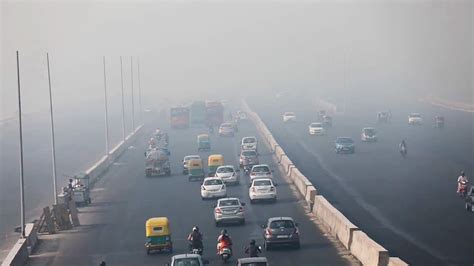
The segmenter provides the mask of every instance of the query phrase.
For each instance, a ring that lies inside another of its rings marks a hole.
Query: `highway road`
[[[265,203],[251,205],[248,199],[248,179],[242,176],[240,186],[228,186],[228,196],[239,197],[245,204],[246,224],[216,227],[213,218],[213,207],[215,200],[200,200],[200,182],[189,182],[186,176],[182,175],[182,159],[185,155],[198,153],[196,137],[203,129],[170,130],[170,144],[172,168],[172,176],[147,178],[144,174],[144,152],[147,141],[153,130],[149,122],[140,138],[96,184],[93,190],[93,202],[91,206],[80,208],[81,227],[55,236],[45,236],[37,252],[30,260],[29,265],[97,265],[104,259],[108,265],[161,265],[169,260],[172,255],[166,254],[147,255],[144,248],[145,238],[145,222],[149,217],[166,216],[170,219],[174,244],[174,254],[188,253],[186,237],[194,225],[199,225],[204,236],[204,257],[210,260],[210,266],[223,264],[215,253],[216,240],[221,228],[227,228],[234,242],[234,258],[231,264],[235,264],[235,259],[244,256],[244,248],[252,238],[256,239],[258,244],[263,244],[261,224],[268,218],[274,216],[291,216],[300,224],[301,240],[301,250],[278,249],[263,253],[273,265],[351,265],[358,264],[336,243],[331,242],[307,216],[303,202],[279,174],[275,170],[275,179],[278,184],[278,199],[276,203]],[[241,125],[238,134],[234,137],[212,137],[212,153],[223,153],[226,163],[238,165],[239,144],[241,137],[248,135],[256,135],[256,129],[248,122]],[[276,168],[267,149],[261,145],[261,160]],[[166,128],[168,122],[154,121],[153,125]],[[201,157],[206,158],[210,153],[201,152]]]
[[[56,110],[55,118],[56,152],[58,186],[65,186],[67,182],[67,176],[87,169],[105,155],[105,126],[101,102],[91,102],[86,110],[83,106],[71,108],[66,110],[62,109]],[[49,113],[37,113],[25,116],[23,123],[24,142],[25,192],[26,214],[27,222],[38,218],[42,208],[53,203],[53,191],[50,126]],[[18,238],[19,234],[12,233],[14,228],[20,224],[19,168],[19,143],[18,120],[12,120],[0,126],[0,255],[0,262],[7,253],[13,244]],[[109,114],[109,140],[111,149],[122,140],[122,129],[121,112],[111,109]],[[131,130],[131,117],[126,113],[126,131],[128,135]]]
[[[309,136],[308,131],[309,122],[316,122],[316,109],[309,97],[296,96],[292,98],[282,99],[270,98],[253,98],[248,102],[260,115],[274,136],[299,169],[314,183],[318,190],[325,197],[354,223],[390,251],[391,256],[399,256],[413,265],[474,265],[474,215],[465,210],[463,200],[456,196],[456,180],[463,169],[473,182],[474,172],[474,118],[473,114],[443,109],[408,99],[375,102],[371,99],[350,98],[346,113],[334,116],[334,126],[327,129],[327,136]],[[339,155],[334,152],[334,140],[339,136],[348,136],[354,138],[356,145],[356,153],[352,155]],[[360,139],[362,127],[373,126],[378,130],[379,143],[362,143]],[[391,109],[393,116],[392,123],[380,125],[376,123],[376,111],[381,111]],[[425,124],[421,126],[407,126],[407,115],[412,112],[419,112],[424,116]],[[295,111],[298,119],[295,123],[286,124],[282,123],[282,114],[286,111]],[[444,115],[446,119],[446,128],[439,130],[433,128],[433,119],[435,115]],[[402,139],[406,139],[408,147],[408,156],[405,160],[399,153],[398,145]]]

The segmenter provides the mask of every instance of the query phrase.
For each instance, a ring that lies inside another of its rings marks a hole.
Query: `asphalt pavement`
[[[276,139],[299,169],[314,183],[320,193],[353,222],[379,243],[389,250],[392,256],[398,256],[413,265],[474,265],[474,213],[465,211],[463,200],[456,196],[456,180],[463,169],[473,182],[474,172],[474,118],[473,114],[439,108],[410,99],[376,102],[370,98],[350,99],[345,114],[335,114],[333,127],[327,128],[327,136],[309,136],[308,125],[317,121],[315,107],[311,98],[295,96],[297,102],[293,99],[255,98],[249,100],[251,107],[258,112]],[[349,136],[355,140],[356,153],[347,155],[335,154],[333,141],[339,136]],[[363,143],[360,138],[362,127],[374,126],[378,131],[379,141],[375,143]],[[420,126],[408,126],[407,117],[410,112],[420,112],[424,118],[424,124]],[[393,114],[392,122],[388,124],[376,124],[377,111],[391,110]],[[295,111],[297,118],[297,122],[285,124],[282,121],[282,114],[287,111]],[[443,115],[446,119],[446,126],[442,129],[434,129],[434,115]],[[408,155],[405,159],[399,153],[398,145],[403,138],[407,141]]]
[[[103,259],[109,265],[161,265],[170,260],[171,254],[161,254],[147,255],[144,247],[145,239],[145,222],[149,217],[165,216],[170,219],[174,250],[173,254],[188,253],[188,247],[186,238],[193,226],[198,225],[204,236],[204,257],[210,261],[210,265],[222,265],[216,254],[216,239],[221,229],[227,228],[234,243],[234,258],[227,264],[235,264],[237,258],[245,256],[244,248],[251,239],[256,239],[258,245],[263,245],[261,225],[271,216],[291,216],[300,224],[301,248],[297,250],[285,248],[262,252],[273,265],[352,265],[357,264],[339,245],[328,238],[310,219],[304,207],[304,200],[299,197],[288,183],[275,171],[275,179],[278,184],[278,199],[276,203],[249,204],[248,195],[248,177],[241,175],[241,184],[237,186],[228,186],[228,197],[239,197],[245,204],[246,225],[232,225],[216,227],[213,218],[213,206],[217,200],[200,200],[200,182],[189,182],[186,176],[182,175],[182,160],[185,155],[198,153],[196,135],[207,131],[203,129],[169,130],[172,171],[172,177],[145,177],[144,168],[144,152],[147,141],[153,130],[150,124],[145,127],[141,136],[134,146],[131,146],[96,184],[92,192],[93,201],[91,206],[80,208],[81,226],[73,230],[50,236],[43,236],[39,248],[31,258],[28,265],[98,265]],[[253,125],[248,120],[241,125],[235,137],[223,137],[211,136],[212,148],[211,152],[199,152],[205,160],[210,153],[220,153],[224,155],[226,164],[238,165],[239,142],[242,137],[257,134]],[[270,164],[276,171],[276,167],[267,148],[260,144],[261,161]],[[167,128],[167,121],[153,124],[162,128]]]

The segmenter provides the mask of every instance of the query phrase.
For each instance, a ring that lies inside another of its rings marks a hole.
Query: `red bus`
[[[189,126],[189,108],[185,107],[172,107],[170,110],[170,124],[172,128],[188,128]]]

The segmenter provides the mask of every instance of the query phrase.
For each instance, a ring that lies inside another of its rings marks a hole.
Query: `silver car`
[[[214,209],[214,217],[216,226],[218,226],[222,223],[231,222],[237,222],[241,224],[245,224],[244,207],[246,203],[241,203],[238,198],[223,198],[218,200],[216,205]]]
[[[240,180],[240,176],[239,174],[240,170],[236,170],[233,165],[225,165],[217,168],[215,176],[220,178],[227,184],[231,183],[232,184],[239,184]]]
[[[268,219],[267,224],[261,225],[264,230],[263,234],[265,242],[265,249],[268,250],[275,245],[291,245],[299,249],[300,247],[299,233],[298,224],[290,217],[274,217]]]

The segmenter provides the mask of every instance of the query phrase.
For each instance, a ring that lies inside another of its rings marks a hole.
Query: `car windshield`
[[[257,155],[255,151],[251,150],[253,151],[244,151],[243,150],[242,155],[248,157],[255,156]]]
[[[270,227],[272,229],[289,228],[294,228],[294,223],[290,220],[277,220],[279,221],[275,221],[271,222]]]
[[[219,203],[219,207],[234,206],[238,206],[240,205],[238,200],[234,199],[230,200],[221,200]]]
[[[257,166],[259,167],[254,167],[252,170],[252,172],[270,172],[270,169],[266,166]]]
[[[292,112],[289,112],[285,113],[285,116],[292,116],[296,115]]]
[[[218,179],[208,179],[210,180],[205,180],[204,183],[205,186],[214,185],[222,185],[222,180]]]
[[[216,172],[219,173],[233,173],[234,171],[235,170],[231,167],[219,167]]]
[[[173,264],[173,266],[199,266],[201,265],[199,259],[195,258],[185,258],[181,259],[176,259]]]
[[[345,144],[352,144],[353,142],[354,141],[350,138],[339,138],[335,141],[338,143]]]
[[[232,124],[228,123],[224,124],[223,124],[219,127],[224,128],[228,127],[227,128],[234,126]]]
[[[270,180],[255,180],[254,182],[254,186],[271,186],[272,184]]]
[[[246,143],[255,143],[256,141],[256,139],[254,138],[245,138],[243,142]]]
[[[319,128],[323,126],[319,123],[313,123],[312,122],[311,127],[315,128]]]
[[[419,118],[422,116],[419,114],[411,114],[410,116],[413,118]]]
[[[375,129],[369,128],[365,129],[364,128],[364,132],[365,134],[370,136],[375,135],[376,132]]]
[[[192,159],[198,159],[201,157],[197,156],[187,156],[183,159],[186,161],[188,161]]]

